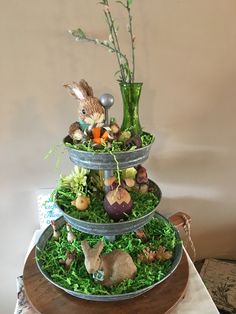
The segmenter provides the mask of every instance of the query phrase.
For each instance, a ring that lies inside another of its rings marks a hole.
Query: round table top
[[[23,276],[25,291],[27,297],[31,305],[38,313],[47,314],[63,314],[67,313],[74,314],[102,314],[106,313],[119,314],[130,314],[134,313],[157,314],[170,313],[177,304],[184,297],[188,280],[189,271],[188,260],[184,251],[179,265],[172,275],[169,276],[166,280],[147,292],[139,296],[132,299],[122,301],[108,302],[88,301],[71,296],[53,285],[45,279],[38,269],[35,260],[35,247],[29,255],[25,264]]]

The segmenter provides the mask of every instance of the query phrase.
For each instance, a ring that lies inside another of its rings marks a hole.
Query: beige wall
[[[157,138],[149,160],[146,165],[152,178],[159,184],[163,192],[163,199],[160,206],[161,213],[169,214],[178,210],[186,211],[192,218],[192,233],[199,259],[207,256],[236,259],[235,163],[236,151],[235,141],[236,63],[236,0],[134,0],[135,31],[137,40],[137,80],[144,82],[141,104],[141,120],[145,129],[153,132]],[[121,102],[118,87],[112,74],[117,70],[115,59],[103,49],[74,42],[66,30],[82,26],[97,37],[107,36],[100,8],[95,0],[7,1],[1,0],[0,23],[0,72],[1,122],[0,126],[1,150],[1,269],[1,285],[5,289],[0,294],[4,299],[1,304],[1,313],[12,313],[15,289],[15,276],[21,273],[24,254],[33,231],[37,226],[36,193],[40,187],[53,187],[60,173],[54,170],[55,159],[43,160],[44,153],[53,145],[61,142],[69,124],[75,120],[76,109],[74,100],[68,96],[62,86],[64,82],[86,78],[94,88],[97,95],[107,92],[113,93],[117,101],[111,113],[121,119]],[[61,171],[68,171],[73,165],[65,158]],[[117,19],[120,24],[125,24],[125,14],[117,11]],[[124,39],[125,48],[129,47]]]

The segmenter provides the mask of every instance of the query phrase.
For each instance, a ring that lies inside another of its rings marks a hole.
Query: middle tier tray
[[[65,213],[63,209],[56,203],[57,207],[61,213],[64,217],[65,221],[69,223],[73,227],[78,230],[84,232],[88,234],[108,236],[114,236],[134,231],[141,228],[152,218],[156,211],[158,205],[146,214],[141,217],[135,219],[131,219],[126,221],[107,223],[98,223],[90,222],[80,219],[75,218]],[[153,193],[157,196],[159,205],[161,198],[162,194],[160,189],[158,185],[153,181],[149,180],[149,184],[152,188]]]

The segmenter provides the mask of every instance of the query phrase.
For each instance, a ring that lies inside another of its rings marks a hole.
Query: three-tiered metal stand
[[[120,170],[140,165],[148,159],[149,154],[152,144],[132,151],[117,152],[112,155],[108,153],[96,153],[77,150],[67,146],[70,160],[76,165],[87,169],[102,170],[104,173],[104,177],[110,177],[117,168],[117,162]],[[59,208],[63,216],[57,220],[58,229],[67,222],[74,228],[82,232],[89,234],[105,236],[109,241],[115,241],[117,235],[136,231],[149,222],[154,215],[161,219],[167,220],[163,216],[158,213],[154,207],[152,211],[140,218],[126,221],[110,223],[94,223],[81,220],[72,217]],[[40,251],[43,250],[49,239],[51,238],[53,231],[50,225],[43,233],[36,246],[36,260],[38,268],[45,278],[55,286],[63,290],[67,293],[76,297],[83,299],[95,301],[118,301],[133,298],[146,292],[167,279],[175,270],[181,260],[182,252],[182,247],[178,232],[176,230],[176,236],[179,241],[173,253],[172,265],[167,275],[160,281],[148,287],[134,292],[117,295],[91,295],[79,293],[60,286],[54,282],[41,266],[39,256]],[[161,197],[161,190],[155,182],[149,180],[149,185],[160,201]],[[108,121],[108,109],[111,105],[111,103],[102,102],[106,110],[106,118]],[[64,139],[64,143],[68,143],[69,139],[68,137]],[[112,99],[110,96],[106,99]]]

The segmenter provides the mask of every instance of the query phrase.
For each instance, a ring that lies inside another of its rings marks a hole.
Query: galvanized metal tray
[[[75,297],[88,300],[95,301],[117,301],[134,298],[148,291],[158,285],[169,277],[176,269],[181,259],[183,250],[180,237],[178,232],[175,228],[178,245],[177,243],[173,253],[173,261],[170,269],[166,276],[162,279],[154,284],[148,287],[132,292],[123,294],[113,295],[91,295],[79,293],[65,288],[59,285],[53,281],[48,273],[42,269],[42,266],[39,260],[39,254],[41,250],[43,250],[48,241],[51,237],[53,233],[52,226],[48,226],[42,234],[36,246],[35,255],[36,253],[36,262],[39,269],[43,276],[55,286],[63,290],[67,293]],[[66,223],[63,217],[60,217],[56,222],[58,229]],[[158,213],[155,213],[156,217],[163,219],[167,221],[165,217]]]
[[[152,143],[147,146],[131,151],[117,152],[112,154],[108,153],[96,152],[90,152],[79,150],[69,147],[65,145],[68,151],[70,160],[76,165],[84,168],[98,170],[113,170],[117,169],[117,161],[120,169],[123,169],[135,166],[141,164],[148,159],[149,154],[152,144]],[[64,138],[64,144],[72,142],[69,136],[68,136]]]
[[[152,218],[156,211],[157,206],[151,211],[147,214],[139,218],[126,221],[110,223],[97,223],[89,222],[75,218],[65,213],[57,203],[55,203],[57,207],[64,217],[65,220],[73,227],[78,230],[89,234],[98,235],[102,235],[107,237],[111,237],[133,231],[143,227],[148,221]],[[153,189],[153,193],[155,193],[159,201],[159,205],[161,198],[162,194],[160,189],[158,185],[149,179],[149,184]]]

